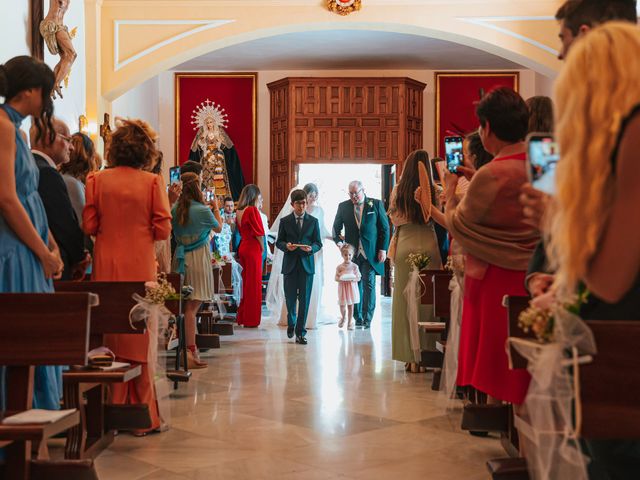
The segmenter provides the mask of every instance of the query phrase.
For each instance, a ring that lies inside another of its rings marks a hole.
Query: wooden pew
[[[451,293],[449,289],[449,285],[452,277],[452,273],[447,271],[436,273],[432,276],[433,294],[433,302],[434,316],[445,323],[445,329],[440,340],[436,340],[436,348],[442,355],[442,361],[439,366],[435,368],[431,388],[435,391],[439,390],[443,364],[446,347],[446,340],[448,335],[449,323],[450,319]]]
[[[0,294],[0,310],[2,317],[0,324],[0,365],[7,365],[7,409],[5,416],[31,409],[33,398],[34,365],[61,365],[86,363],[89,340],[90,309],[97,303],[97,296],[86,293],[30,294]],[[48,460],[47,439],[77,425],[81,418],[78,411],[56,422],[48,424],[34,424],[14,426],[0,425],[0,444],[5,447],[6,459],[3,479],[76,479],[89,480],[98,479],[92,461],[64,461],[52,462]],[[38,461],[34,463],[31,458],[31,443],[38,447]]]
[[[113,442],[115,429],[144,429],[152,425],[147,405],[112,405],[105,403],[108,384],[128,382],[139,376],[142,370],[140,365],[133,365],[121,369],[104,371],[83,367],[73,367],[63,374],[64,388],[64,401],[66,408],[77,408],[80,413],[81,423],[69,431],[65,448],[65,457],[71,459],[94,458],[104,449]],[[131,296],[135,293],[145,296],[144,282],[65,282],[54,282],[54,287],[57,292],[91,292],[100,296],[100,303],[92,313],[90,335],[90,347],[94,348],[104,345],[104,334],[141,334],[145,332],[143,324],[134,330],[129,321],[129,312],[136,302]]]
[[[640,343],[640,321],[586,321],[593,332],[597,347],[597,352],[592,363],[581,366],[579,370],[581,389],[582,421],[580,434],[582,438],[593,439],[640,439],[640,382],[637,381],[640,370],[640,356],[636,353]]]
[[[580,366],[578,370],[580,388],[581,422],[579,436],[584,439],[605,440],[609,439],[640,440],[640,405],[637,400],[640,396],[640,384],[635,380],[640,370],[640,358],[637,354],[637,347],[640,341],[640,321],[602,321],[595,320],[586,322],[593,332],[597,350],[592,362]],[[503,467],[502,471],[510,470],[512,478],[527,479],[526,460],[521,459],[507,459],[512,462],[503,464],[504,459],[488,461],[487,465],[494,478],[507,478],[493,475],[497,467]],[[527,429],[527,420],[516,416],[516,425]]]
[[[434,275],[448,274],[443,270],[421,270],[420,277],[424,286],[421,299],[421,305],[434,305],[434,286],[433,281]],[[421,366],[434,369],[441,368],[443,360],[443,354],[439,351],[422,351],[422,357]],[[444,335],[446,328],[445,322],[440,321],[424,322],[420,321],[419,325],[426,333],[431,334]]]

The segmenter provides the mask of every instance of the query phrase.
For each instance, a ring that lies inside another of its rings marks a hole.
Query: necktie
[[[355,210],[355,214],[358,226],[359,228],[361,224],[361,215],[362,213],[361,208],[362,204],[357,204],[354,206]]]
[[[303,217],[297,217],[297,222],[298,230],[301,231],[302,229],[302,227]]]

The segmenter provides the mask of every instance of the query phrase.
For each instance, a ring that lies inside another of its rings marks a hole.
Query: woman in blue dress
[[[52,279],[60,275],[63,267],[58,248],[48,229],[46,214],[37,189],[39,177],[38,171],[20,126],[26,116],[33,115],[39,134],[46,132],[55,135],[51,122],[53,111],[51,94],[54,84],[54,74],[47,65],[30,57],[19,56],[0,66],[0,96],[5,98],[5,103],[0,105],[0,193],[0,293],[30,293],[53,292]],[[33,406],[37,408],[58,409],[61,395],[61,377],[59,367],[36,367]],[[0,407],[4,410],[5,389],[4,370],[0,374]]]

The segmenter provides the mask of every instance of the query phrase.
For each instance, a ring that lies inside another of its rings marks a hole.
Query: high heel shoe
[[[189,370],[207,368],[208,364],[204,362],[201,361],[191,350],[187,350],[187,366]]]

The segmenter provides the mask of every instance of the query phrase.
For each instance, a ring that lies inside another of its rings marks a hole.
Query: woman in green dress
[[[394,281],[392,315],[392,359],[403,362],[407,370],[417,371],[419,359],[411,345],[411,326],[408,314],[408,305],[404,293],[412,269],[406,260],[411,253],[426,253],[431,259],[428,269],[442,269],[442,263],[432,220],[425,221],[420,205],[414,200],[415,192],[419,185],[418,163],[423,163],[429,172],[430,168],[429,157],[425,150],[417,150],[409,154],[405,162],[401,179],[392,192],[388,214],[396,230],[392,243],[395,243],[394,262]],[[433,307],[429,305],[420,305],[420,300],[416,298],[416,309],[418,309],[420,321],[433,321]],[[420,334],[421,350],[428,349],[436,341]],[[430,191],[434,191],[433,184]]]

